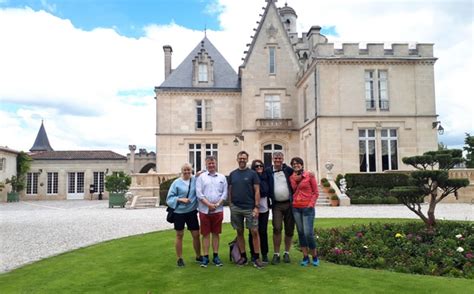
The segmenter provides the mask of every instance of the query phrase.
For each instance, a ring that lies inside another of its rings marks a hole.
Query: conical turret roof
[[[33,146],[31,147],[30,152],[50,151],[54,151],[50,145],[48,137],[44,127],[43,121],[42,120],[41,126],[38,133],[35,141]]]

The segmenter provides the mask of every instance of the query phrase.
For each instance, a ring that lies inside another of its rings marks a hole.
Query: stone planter
[[[331,196],[330,201],[331,206],[339,206],[339,199],[336,197],[338,196],[334,197],[336,195],[332,195],[334,196]]]
[[[125,193],[109,193],[109,208],[113,208],[115,206],[119,206],[123,208],[124,208],[127,201],[127,198],[125,197]]]
[[[8,192],[7,195],[7,202],[19,202],[19,193],[17,192]]]

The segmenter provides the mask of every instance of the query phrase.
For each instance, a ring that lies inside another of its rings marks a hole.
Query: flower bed
[[[350,227],[325,229],[316,229],[316,234],[318,238],[318,250],[320,257],[331,262],[365,268],[386,269],[400,272],[440,276],[461,277],[474,279],[474,226],[470,223],[448,222],[439,222],[436,231],[428,231],[422,222],[396,224],[390,223],[384,224],[354,225]]]

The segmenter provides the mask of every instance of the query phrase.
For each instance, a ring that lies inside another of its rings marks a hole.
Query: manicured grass
[[[258,270],[248,266],[239,268],[229,262],[227,242],[231,241],[235,234],[229,225],[225,225],[221,239],[221,257],[225,264],[221,269],[210,265],[206,270],[195,263],[189,233],[185,237],[185,268],[177,268],[175,264],[174,241],[174,231],[166,231],[125,238],[103,243],[64,254],[29,265],[0,276],[0,293],[115,293],[119,292],[136,293],[217,293],[292,293],[431,293],[472,293],[474,284],[472,280],[413,275],[336,265],[323,261],[318,268],[303,268],[297,264],[300,254],[296,249],[292,249],[293,264],[268,265],[264,270]],[[401,222],[407,220],[341,219],[318,219],[315,225],[322,228],[378,221],[387,222]]]

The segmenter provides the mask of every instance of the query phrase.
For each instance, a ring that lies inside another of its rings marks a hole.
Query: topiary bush
[[[474,279],[474,226],[467,222],[439,222],[435,230],[430,230],[421,222],[399,223],[377,223],[366,225],[354,225],[350,227],[325,229],[316,229],[315,232],[318,239],[318,253],[321,258],[330,262],[364,268],[385,269],[406,273]]]

